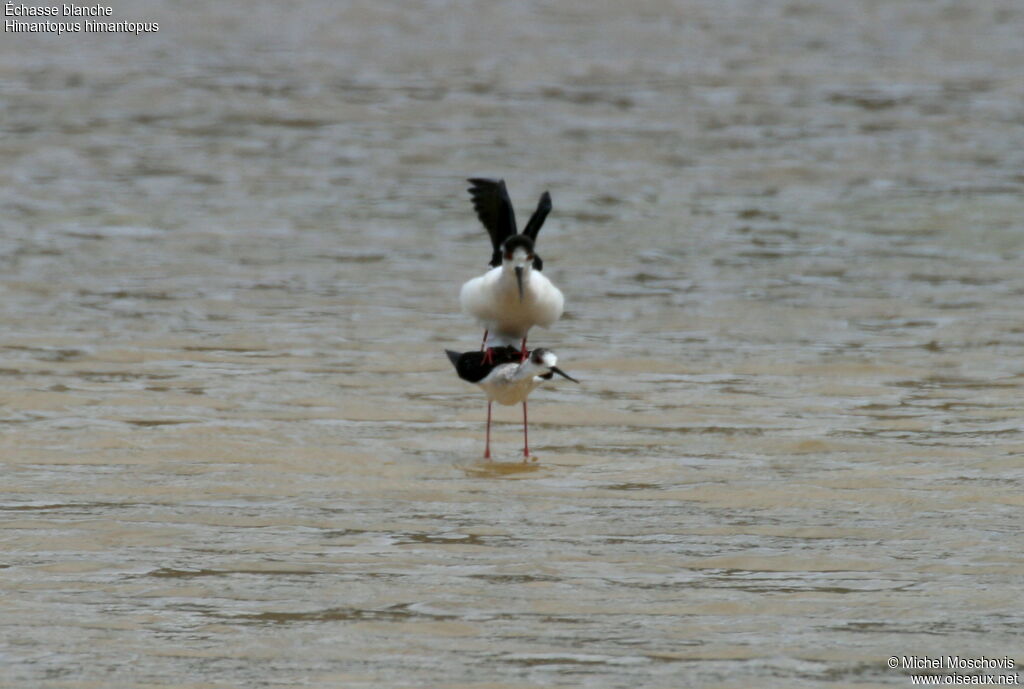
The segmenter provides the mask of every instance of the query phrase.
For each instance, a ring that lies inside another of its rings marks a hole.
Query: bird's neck
[[[530,358],[520,364],[512,377],[516,381],[527,379],[542,375],[548,372],[548,368],[534,363]]]
[[[513,263],[507,262],[502,264],[502,269],[503,279],[515,281],[515,264]],[[532,270],[532,266],[528,263],[522,265],[522,280],[524,284],[529,280]]]

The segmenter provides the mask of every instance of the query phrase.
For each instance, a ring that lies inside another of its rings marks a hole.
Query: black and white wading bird
[[[445,350],[461,379],[478,385],[488,397],[488,408],[484,459],[490,459],[490,435],[492,403],[496,401],[510,406],[521,402],[523,407],[524,462],[530,457],[528,442],[527,398],[534,389],[546,380],[550,380],[555,373],[574,382],[579,382],[557,367],[557,357],[552,351],[541,348],[534,349],[526,359],[521,359],[521,351],[513,346],[494,347],[489,353],[478,351],[461,353]]]
[[[518,233],[512,204],[503,180],[472,178],[469,190],[476,213],[490,235],[493,251],[490,262],[491,270],[466,282],[460,290],[460,303],[463,311],[486,328],[481,349],[487,352],[486,361],[490,361],[495,347],[520,346],[520,358],[525,360],[527,333],[532,326],[550,327],[561,317],[564,306],[563,293],[542,274],[543,262],[535,250],[537,236],[552,206],[550,195],[546,192],[541,196],[537,207],[522,233]]]

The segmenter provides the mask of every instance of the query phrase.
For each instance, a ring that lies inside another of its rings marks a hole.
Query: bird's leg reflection
[[[491,421],[492,403],[490,400],[488,403],[487,423],[486,430],[486,440],[484,458],[489,460],[491,459],[490,448],[490,437]]]
[[[523,408],[523,430],[524,436],[523,461],[526,462],[530,459],[530,453],[528,445],[528,434],[527,411],[527,402],[524,400],[522,404]]]

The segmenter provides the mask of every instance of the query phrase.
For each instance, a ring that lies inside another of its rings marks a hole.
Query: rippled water
[[[1015,1],[642,2],[219,3],[124,2],[115,19],[160,22],[160,33],[137,37],[5,35],[0,47],[0,305],[0,455],[3,459],[0,682],[9,687],[677,687],[910,686],[906,672],[885,667],[888,655],[1020,656],[1024,481],[1022,276],[1024,188],[1024,8]],[[567,295],[567,316],[530,341],[553,348],[582,385],[553,381],[531,398],[533,464],[520,464],[518,410],[498,409],[494,465],[481,462],[485,405],[478,391],[455,378],[442,349],[478,347],[481,331],[457,311],[458,285],[484,269],[490,250],[464,193],[467,175],[504,175],[523,218],[546,188],[556,206],[540,238],[547,272]]]

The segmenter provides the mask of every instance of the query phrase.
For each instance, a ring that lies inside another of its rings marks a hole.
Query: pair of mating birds
[[[529,458],[527,412],[527,397],[538,385],[558,374],[574,382],[579,382],[558,368],[555,353],[542,348],[526,350],[527,333],[535,325],[547,328],[561,317],[564,305],[564,295],[542,273],[543,263],[535,248],[538,233],[552,207],[550,195],[545,191],[522,233],[518,233],[512,204],[503,180],[472,178],[469,189],[476,214],[490,235],[493,247],[489,272],[466,282],[461,288],[460,301],[463,310],[486,327],[481,350],[462,353],[445,350],[460,378],[480,386],[488,396],[487,432],[484,457],[490,459],[491,406],[495,401],[505,405],[523,404],[524,461]]]

